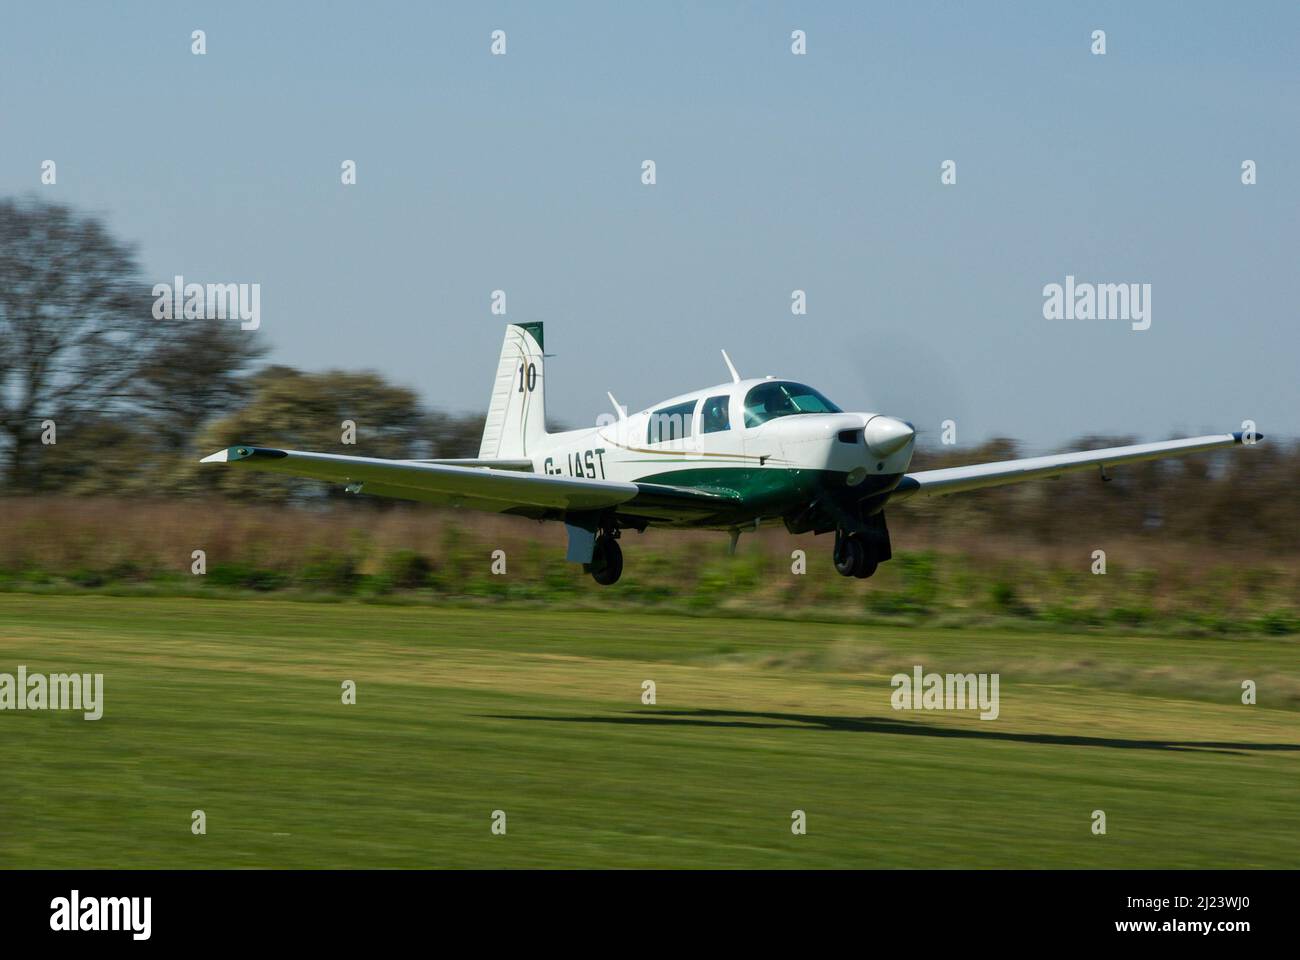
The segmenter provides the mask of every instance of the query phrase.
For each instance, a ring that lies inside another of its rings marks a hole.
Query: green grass
[[[10,867],[1293,867],[1300,855],[1300,678],[1295,637],[1169,639],[1141,634],[889,627],[666,615],[243,600],[0,594],[0,672],[104,672],[105,716],[95,723],[69,713],[0,711],[0,864]],[[1001,717],[891,710],[889,676],[915,663],[929,670],[1001,673]],[[1257,681],[1260,704],[1240,704],[1240,682]],[[809,834],[792,836],[789,816],[806,810]],[[357,682],[358,704],[340,704],[340,683]],[[190,834],[194,809],[207,812],[207,835]],[[1107,814],[1107,836],[1090,833],[1093,809]],[[508,835],[491,835],[490,816],[506,811]],[[657,704],[641,705],[641,683],[656,682]]]

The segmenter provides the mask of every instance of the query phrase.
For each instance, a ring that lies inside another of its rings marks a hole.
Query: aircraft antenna
[[[724,360],[730,372],[734,382],[740,382],[741,378],[724,348],[721,352]]]
[[[620,420],[626,419],[627,414],[625,408],[620,405],[612,393],[607,391],[607,395],[613,406]]]

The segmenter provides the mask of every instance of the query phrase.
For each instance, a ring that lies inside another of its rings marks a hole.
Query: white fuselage
[[[890,476],[904,473],[911,459],[914,442],[913,429],[902,421],[870,413],[826,412],[784,412],[759,422],[762,416],[746,415],[746,399],[755,388],[792,383],[767,378],[727,383],[677,396],[621,419],[610,413],[597,427],[544,435],[536,449],[527,450],[536,471],[544,475],[699,485],[708,476],[708,485],[727,485],[727,477],[735,476],[741,486],[753,486],[754,471],[803,471],[842,474],[846,485],[856,486],[872,475]]]

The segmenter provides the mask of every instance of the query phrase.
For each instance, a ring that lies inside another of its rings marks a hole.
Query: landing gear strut
[[[834,552],[834,562],[837,572],[843,576],[861,579],[869,578],[875,573],[879,562],[873,544],[854,534],[847,534],[842,531],[837,531]]]
[[[620,579],[623,567],[623,559],[621,549],[614,533],[606,531],[600,533],[596,539],[591,563],[584,566],[599,585],[612,585]]]

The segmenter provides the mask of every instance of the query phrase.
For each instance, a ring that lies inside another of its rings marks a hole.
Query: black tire
[[[865,549],[863,551],[863,560],[857,569],[854,570],[853,576],[858,579],[866,579],[872,576],[876,571],[878,567],[878,562],[871,558]]]
[[[857,539],[850,537],[843,537],[837,546],[834,558],[834,562],[837,572],[846,577],[855,576],[858,569],[862,567],[865,560],[865,551],[862,543]]]
[[[620,579],[623,567],[623,559],[621,549],[617,541],[607,536],[602,536],[597,539],[590,568],[591,575],[598,584],[605,586],[612,585]]]

